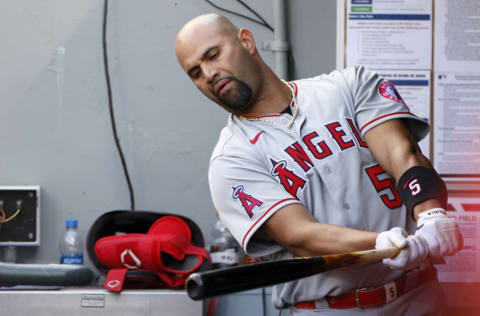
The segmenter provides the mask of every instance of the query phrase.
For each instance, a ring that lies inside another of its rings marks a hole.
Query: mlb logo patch
[[[401,103],[401,104],[406,105],[404,101],[392,83],[388,81],[385,81],[380,84],[379,89],[379,93],[384,97],[391,100]]]

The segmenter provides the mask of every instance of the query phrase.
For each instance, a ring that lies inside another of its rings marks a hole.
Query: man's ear
[[[241,28],[238,32],[237,36],[240,42],[248,52],[252,55],[256,54],[256,48],[254,39],[252,33],[247,29]]]

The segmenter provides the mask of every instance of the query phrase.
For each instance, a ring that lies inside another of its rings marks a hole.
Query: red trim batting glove
[[[452,218],[447,217],[444,209],[440,208],[435,208],[419,213],[419,218],[417,222],[417,231],[415,232],[415,236],[424,239],[428,244],[430,255],[435,258],[453,255],[463,248],[463,240],[458,227],[456,220]]]
[[[416,237],[412,235],[408,236],[407,232],[402,227],[395,227],[387,231],[383,232],[378,235],[376,239],[376,249],[386,248],[394,246],[401,249],[400,253],[393,258],[383,259],[383,263],[394,269],[401,270],[409,270],[417,266],[427,258],[429,253],[428,250],[428,244],[424,239]]]

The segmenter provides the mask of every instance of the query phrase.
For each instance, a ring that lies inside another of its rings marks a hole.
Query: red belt
[[[380,287],[365,289],[360,289],[336,296],[325,296],[330,308],[339,309],[359,307],[361,308],[372,307],[385,304],[394,300],[403,294],[407,291],[405,286],[407,281],[408,276],[405,274],[399,278]],[[432,281],[437,278],[436,270],[433,266],[417,273],[415,286]],[[297,302],[294,307],[301,309],[317,309],[315,301],[305,301],[303,302]]]

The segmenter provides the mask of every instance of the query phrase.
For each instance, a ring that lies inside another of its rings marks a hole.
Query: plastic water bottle
[[[240,258],[241,258],[239,245],[227,228],[218,220],[216,221],[214,232],[214,239],[213,243],[210,248],[210,255],[212,260],[212,264],[213,268],[219,268],[232,266],[240,264]]]
[[[59,247],[61,256],[60,261],[61,264],[83,264],[83,244],[80,236],[77,230],[78,224],[78,220],[66,220],[66,229],[60,242]]]

